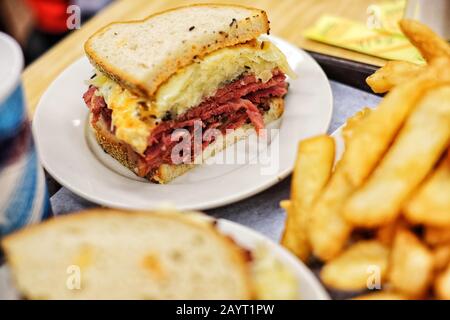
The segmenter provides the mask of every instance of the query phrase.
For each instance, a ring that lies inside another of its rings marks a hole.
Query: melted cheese
[[[190,108],[197,105],[206,97],[214,95],[217,88],[224,84],[224,82],[233,80],[245,72],[253,73],[264,82],[268,81],[272,76],[271,71],[278,66],[285,73],[292,74],[288,64],[283,54],[276,46],[268,41],[254,45],[243,45],[220,49],[208,55],[202,59],[200,63],[194,63],[176,73],[165,84],[161,85],[156,95],[155,103],[159,117],[168,111],[175,115],[181,114]]]
[[[97,94],[100,94],[104,98],[108,108],[112,110],[112,124],[116,129],[115,134],[117,138],[131,145],[136,152],[143,154],[147,147],[151,124],[145,121],[149,115],[148,107],[144,101],[131,93],[113,81],[98,72],[97,76],[90,82],[98,88]]]
[[[253,73],[264,82],[271,78],[271,71],[277,67],[290,76],[294,76],[282,52],[274,45],[268,41],[258,42],[254,45],[247,44],[221,49],[214,52],[180,70],[161,85],[153,100],[149,102],[133,94],[99,72],[95,78],[91,80],[91,84],[99,88],[98,94],[103,96],[108,106],[112,111],[112,123],[116,128],[116,136],[132,146],[134,150],[141,154],[145,151],[149,134],[154,126],[168,113],[174,116],[181,114],[190,108],[197,105],[207,97],[213,96],[218,88],[226,83],[235,79],[245,72]]]

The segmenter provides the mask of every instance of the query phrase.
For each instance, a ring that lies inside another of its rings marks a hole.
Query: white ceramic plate
[[[227,220],[218,219],[218,227],[222,233],[230,236],[241,246],[250,250],[261,247],[270,255],[283,264],[295,277],[298,282],[299,298],[306,300],[320,300],[329,299],[328,294],[311,271],[300,261],[289,252],[276,243],[262,235],[248,228]],[[0,299],[19,299],[20,295],[15,289],[11,280],[11,276],[9,270],[6,265],[0,268]]]
[[[292,170],[298,141],[310,136],[325,133],[330,123],[332,112],[332,93],[326,76],[320,67],[308,54],[285,41],[275,37],[269,37],[286,55],[289,63],[299,77],[295,79],[289,79],[290,87],[285,102],[285,112],[282,118],[270,126],[279,128],[278,151],[274,157],[269,158],[277,169],[269,174],[260,174],[269,166],[265,164],[222,164],[203,164],[166,185],[153,184],[138,178],[102,151],[96,142],[92,143],[92,135],[88,127],[88,110],[81,97],[87,88],[85,82],[93,73],[93,69],[86,58],[82,58],[66,69],[50,86],[41,99],[36,111],[33,122],[33,129],[40,157],[45,168],[60,184],[86,199],[105,206],[130,209],[153,209],[170,203],[180,209],[207,209],[231,203],[253,195],[271,186],[287,176]],[[258,153],[246,152],[241,150],[247,142],[241,141],[236,148],[228,148],[226,152],[236,150],[247,154],[248,159],[254,159]],[[278,145],[273,143],[269,147],[269,151],[274,150]],[[223,153],[219,153],[214,159],[223,159]]]
[[[297,258],[278,244],[259,233],[241,225],[230,221],[229,220],[219,219],[218,228],[225,234],[230,236],[241,246],[250,250],[255,248],[261,246],[290,270],[298,280],[299,290],[299,298],[306,300],[319,300],[330,299],[327,293],[310,269],[309,269]]]

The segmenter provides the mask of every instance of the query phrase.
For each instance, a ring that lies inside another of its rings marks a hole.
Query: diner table
[[[23,77],[26,99],[31,119],[40,98],[50,84],[64,69],[83,55],[83,44],[90,35],[103,26],[111,22],[141,19],[151,14],[168,8],[202,2],[221,2],[212,0],[204,1],[190,1],[178,0],[160,1],[138,0],[116,0],[83,25],[80,29],[71,33],[41,57],[25,69]],[[271,34],[284,38],[305,50],[327,56],[331,56],[338,61],[355,61],[363,66],[379,66],[385,62],[381,59],[307,40],[302,35],[302,31],[323,14],[334,14],[363,22],[367,17],[366,10],[368,5],[377,1],[364,0],[360,1],[344,0],[340,1],[324,0],[283,0],[277,1],[267,0],[255,1],[247,0],[235,1],[231,0],[226,2],[258,7],[267,11],[271,25]],[[289,198],[290,176],[265,191],[236,203],[206,211],[209,215],[234,221],[255,229],[277,242],[284,226],[284,212],[279,205],[280,200]],[[365,106],[375,107],[380,98],[374,94],[343,84],[338,81],[330,81],[333,94],[334,111],[328,133],[333,133],[350,116]],[[47,179],[54,214],[63,214],[97,206],[97,205],[81,198],[59,184],[48,174]],[[342,74],[342,80],[345,80],[346,74]],[[64,100],[60,106],[64,108]]]
[[[206,2],[207,3],[233,3],[261,8],[267,12],[270,20],[270,30],[271,34],[278,36],[308,51],[375,66],[382,66],[386,60],[309,40],[303,37],[303,31],[312,25],[321,16],[325,14],[331,14],[365,23],[368,17],[367,9],[370,4],[382,2],[381,0],[291,0],[174,0],[116,0],[87,22],[82,24],[81,28],[71,33],[37,60],[25,69],[23,76],[26,98],[30,112],[33,113],[40,98],[52,81],[68,66],[84,54],[83,45],[90,35],[102,27],[112,22],[142,19],[152,14],[166,9],[189,4]]]
[[[141,19],[153,13],[169,8],[192,3],[210,2],[224,2],[211,0],[200,1],[169,0],[165,1],[147,0],[116,0],[91,19],[83,24],[81,28],[72,32],[46,53],[24,70],[23,78],[26,100],[31,121],[41,96],[52,82],[64,69],[83,55],[83,44],[88,37],[101,27],[111,22]],[[337,15],[363,22],[367,17],[366,10],[368,5],[378,1],[364,0],[357,1],[349,0],[336,1],[332,0],[281,0],[277,1],[269,0],[252,1],[248,0],[227,0],[226,2],[259,7],[267,11],[271,24],[271,33],[287,40],[305,50],[327,57],[333,57],[331,61],[357,62],[364,70],[368,66],[374,69],[384,63],[383,59],[373,57],[308,40],[302,36],[302,31],[323,14]],[[268,189],[248,198],[232,204],[206,211],[210,216],[231,220],[254,229],[275,241],[279,241],[284,224],[285,214],[279,205],[280,201],[289,197],[291,179],[288,177]],[[334,76],[330,83],[332,89],[334,109],[328,133],[331,134],[344,123],[347,118],[364,107],[375,107],[381,98],[369,92],[342,83],[348,75],[338,70],[333,72],[342,78]],[[98,206],[80,197],[58,184],[48,173],[47,178],[53,214],[64,214]],[[64,101],[61,101],[61,108],[64,108]]]
[[[309,40],[303,37],[302,32],[324,14],[332,14],[362,22],[367,19],[367,8],[370,4],[381,2],[376,0],[344,0],[340,1],[328,0],[257,0],[229,0],[225,2],[258,7],[267,11],[270,21],[271,33],[285,39],[309,52],[330,58],[332,62],[355,62],[363,69],[382,65],[386,61],[382,59]],[[151,0],[116,0],[88,21],[82,24],[81,28],[72,32],[24,70],[23,78],[26,100],[31,120],[41,96],[52,82],[64,69],[83,55],[83,44],[90,35],[103,26],[111,22],[142,19],[149,15],[166,9],[189,4],[206,2],[211,3],[224,1],[206,0],[174,0],[161,1]],[[274,240],[278,240],[283,227],[284,215],[283,211],[279,206],[279,201],[288,198],[291,178],[287,178],[267,190],[234,204],[206,211],[210,215],[220,218],[226,218],[254,228]],[[365,106],[374,107],[379,100],[379,96],[342,84],[349,77],[338,69],[333,71],[334,79],[338,73],[337,81],[330,81],[333,94],[334,111],[328,134],[334,132],[353,113]],[[53,212],[58,214],[81,210],[96,205],[79,197],[55,182],[51,176],[47,175],[47,180],[50,193]]]

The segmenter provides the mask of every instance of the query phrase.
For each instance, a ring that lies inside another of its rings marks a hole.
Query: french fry
[[[386,278],[388,264],[389,250],[386,246],[375,240],[369,240],[367,241],[359,241],[351,246],[334,259],[325,264],[321,271],[320,276],[323,282],[327,287],[339,290],[352,291],[367,289],[371,283],[372,272],[377,272],[376,277],[378,281],[382,281]]]
[[[358,296],[352,299],[355,300],[406,300],[409,298],[408,297],[399,293],[391,291],[385,290],[381,290],[383,291],[375,291],[374,293],[370,293]]]
[[[410,41],[419,51],[421,53],[425,60],[429,62],[442,57],[446,57],[450,58],[450,46],[445,40],[441,38],[428,27],[424,25],[417,21],[406,19],[404,19],[399,22],[400,27],[402,31]]]
[[[426,243],[432,246],[440,245],[448,243],[450,243],[450,228],[428,227],[426,227],[425,230],[424,235],[424,239]]]
[[[341,252],[351,232],[351,226],[344,221],[340,213],[343,204],[354,189],[345,175],[341,162],[337,164],[336,169],[324,190],[318,198],[311,211],[308,227],[309,240],[311,244],[314,254],[318,257],[326,261],[331,259]],[[343,138],[345,143],[351,139],[356,129],[360,126],[364,124],[364,121],[372,111],[370,108],[364,108],[349,118],[342,131]]]
[[[389,247],[391,246],[394,241],[396,235],[398,231],[407,228],[407,224],[404,220],[399,218],[393,222],[388,224],[384,225],[377,229],[375,238],[383,244]]]
[[[447,147],[450,141],[450,85],[443,85],[430,90],[420,102],[413,113],[407,120],[398,136],[384,158],[365,184],[353,194],[344,206],[343,213],[346,220],[353,225],[361,227],[377,227],[392,221],[398,216],[403,203],[410,194],[427,175]]]
[[[411,81],[398,86],[388,93],[376,109],[371,112],[364,121],[364,125],[355,128],[352,139],[346,142],[346,149],[342,159],[344,166],[344,170],[353,185],[357,187],[361,185],[371,173],[393,141],[397,133],[411,112],[429,89],[437,86],[443,81],[450,81],[450,60],[446,58],[433,60],[425,71]]]
[[[410,82],[395,88],[382,100],[377,109],[370,113],[364,121],[364,125],[358,127],[354,129],[353,138],[347,142],[345,152],[342,158],[344,165],[344,170],[349,178],[351,183],[356,186],[361,185],[374,168],[391,143],[399,129],[416,104],[428,88],[428,81],[419,79],[416,79]]]
[[[414,223],[440,227],[450,227],[450,164],[448,159],[444,159],[439,166],[427,179],[413,195],[404,208],[404,214],[407,219]]]
[[[323,189],[330,177],[334,162],[335,152],[335,143],[332,137],[325,135],[319,136],[304,140],[299,143],[297,158],[291,184],[291,199],[299,204],[300,209],[309,209],[319,193]]]
[[[388,279],[395,290],[408,296],[416,298],[424,297],[431,283],[433,272],[433,256],[429,249],[424,245],[420,241],[414,234],[407,230],[402,230],[397,233],[392,249],[389,264],[389,270]]]
[[[342,169],[342,166],[338,163],[335,171],[331,177],[329,182],[315,203],[311,210],[308,228],[308,236],[314,255],[325,261],[327,261],[338,255],[344,247],[347,241],[351,231],[351,227],[344,219],[341,214],[341,209],[345,201],[353,190],[353,188],[346,177]]]
[[[298,216],[303,214],[300,212],[298,212],[298,208],[296,208],[296,202],[289,200],[283,200],[279,205],[285,210],[287,215],[285,223],[285,228],[283,232],[281,240],[281,244],[290,251],[303,261],[306,262],[309,257],[310,253],[310,248],[308,240],[306,234],[304,230],[304,225],[303,216]]]
[[[366,80],[375,92],[389,92],[376,109],[365,109],[349,118],[342,131],[345,149],[331,176],[329,171],[317,182],[312,177],[314,170],[322,170],[326,167],[319,160],[302,163],[300,149],[292,181],[291,200],[281,202],[288,214],[282,242],[303,259],[312,253],[325,263],[320,273],[321,280],[329,289],[345,291],[356,291],[368,288],[379,280],[384,290],[361,295],[353,299],[387,300],[428,298],[429,289],[434,287],[435,297],[450,300],[450,46],[425,26],[413,21],[403,20],[400,25],[405,34],[419,50],[427,61],[427,65],[421,66],[406,62],[396,61],[389,62]],[[417,225],[424,226],[420,237],[411,231],[411,227]],[[331,149],[327,149],[321,159],[326,159],[331,168]],[[376,269],[378,278],[373,276]],[[316,162],[320,168],[314,168]]]
[[[299,143],[298,152],[291,184],[291,201],[282,203],[282,207],[286,209],[287,217],[285,230],[283,234],[281,243],[292,252],[305,262],[308,258],[310,253],[310,247],[307,234],[307,227],[309,210],[313,202],[328,181],[334,162],[335,150],[334,139],[325,135],[305,140]]]
[[[437,298],[445,300],[450,300],[450,264],[445,271],[437,277],[435,282],[434,289]]]
[[[450,261],[450,243],[446,243],[437,246],[433,249],[432,250],[434,265],[435,269],[436,270],[440,271],[444,269],[449,265]]]
[[[410,62],[402,61],[388,61],[388,62],[365,80],[374,93],[384,93],[389,91],[396,86],[400,85],[407,82],[416,77],[425,70],[426,66],[418,65]]]
[[[355,128],[362,123],[364,119],[366,119],[372,110],[368,107],[364,107],[364,108],[357,112],[349,118],[347,120],[342,130],[342,136],[344,140],[345,144],[351,139],[355,131]]]

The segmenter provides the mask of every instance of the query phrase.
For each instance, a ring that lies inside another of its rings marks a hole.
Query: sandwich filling
[[[252,41],[254,42],[218,50],[193,63],[175,74],[161,86],[153,99],[149,100],[135,95],[99,72],[92,79],[88,90],[83,97],[91,111],[93,124],[101,121],[120,140],[129,145],[137,158],[139,176],[146,176],[162,164],[171,164],[172,148],[180,142],[171,135],[177,129],[186,129],[194,138],[199,123],[203,133],[215,128],[223,135],[230,129],[236,129],[247,123],[253,124],[257,131],[264,127],[263,114],[270,109],[269,102],[271,98],[284,96],[287,91],[286,74],[291,72],[283,54],[272,43]],[[214,141],[214,137],[208,138],[203,137],[202,149]],[[196,156],[195,152],[191,152],[191,159]]]

